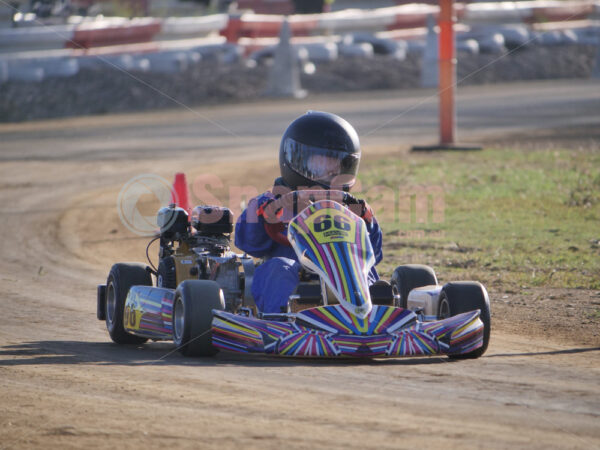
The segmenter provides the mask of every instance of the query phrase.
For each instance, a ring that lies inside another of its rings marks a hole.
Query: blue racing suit
[[[235,246],[254,257],[267,259],[264,263],[257,267],[253,278],[251,291],[258,309],[264,313],[278,313],[286,310],[289,297],[294,291],[299,282],[299,275],[300,265],[292,247],[280,244],[272,239],[265,230],[265,220],[259,213],[259,208],[268,201],[275,198],[272,192],[268,191],[249,201],[248,206],[237,221],[235,229]],[[366,222],[367,228],[374,253],[376,265],[382,260],[382,232],[374,216],[371,220]],[[375,283],[379,278],[374,266],[369,274],[369,284]]]

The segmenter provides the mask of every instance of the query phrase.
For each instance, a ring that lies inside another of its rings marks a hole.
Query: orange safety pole
[[[440,145],[453,145],[455,142],[455,104],[454,100],[455,92],[456,66],[454,30],[453,26],[456,20],[453,5],[453,0],[440,0],[440,10],[438,22],[440,32],[439,35],[439,95]]]

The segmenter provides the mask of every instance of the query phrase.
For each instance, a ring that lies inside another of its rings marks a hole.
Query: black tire
[[[466,282],[454,282],[448,283],[441,289],[438,313],[438,317],[442,319],[478,309],[481,311],[480,318],[484,325],[483,345],[479,348],[469,353],[448,356],[453,359],[469,359],[478,358],[484,354],[487,349],[489,342],[491,330],[491,318],[489,298],[487,291],[480,282]]]
[[[179,285],[176,291],[173,307],[173,340],[179,351],[186,356],[214,356],[219,351],[212,344],[212,335],[211,330],[213,309],[221,310],[225,309],[224,299],[218,283],[210,280],[186,280]]]
[[[394,306],[394,299],[392,286],[386,281],[381,279],[372,284],[369,288],[371,296],[372,304],[375,305]]]
[[[409,292],[414,288],[432,285],[437,285],[437,279],[434,271],[430,266],[415,264],[398,266],[394,271],[391,280],[391,282],[394,293],[400,295],[400,301],[397,306],[407,309],[407,301]]]
[[[158,266],[157,271],[157,287],[161,287],[171,289],[176,289],[177,285],[176,278],[176,270],[174,258],[170,256],[161,259]]]
[[[152,281],[150,273],[146,268],[146,265],[138,263],[118,263],[112,266],[107,280],[106,297],[106,325],[110,336],[113,341],[118,344],[140,344],[146,342],[147,338],[137,336],[127,333],[124,328],[123,319],[126,298],[131,287],[137,285],[152,286]]]

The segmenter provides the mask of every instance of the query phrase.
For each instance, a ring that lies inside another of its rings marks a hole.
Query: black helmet
[[[319,186],[328,189],[332,188],[347,191],[354,185],[360,161],[360,147],[358,135],[355,130],[347,121],[336,115],[327,112],[310,111],[293,121],[288,127],[283,135],[280,146],[279,160],[281,176],[286,185],[295,190],[302,187],[309,188]]]

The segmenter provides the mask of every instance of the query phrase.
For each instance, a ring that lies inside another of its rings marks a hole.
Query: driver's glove
[[[283,208],[279,208],[276,212],[271,206],[275,199],[269,199],[260,205],[261,206],[257,209],[256,213],[258,217],[263,217],[266,222],[272,224],[282,223],[280,219],[283,212]]]
[[[358,199],[352,195],[347,192],[344,198],[344,202],[349,208],[353,213],[359,216],[368,223],[372,222],[374,215],[371,207],[366,201],[362,199]]]

